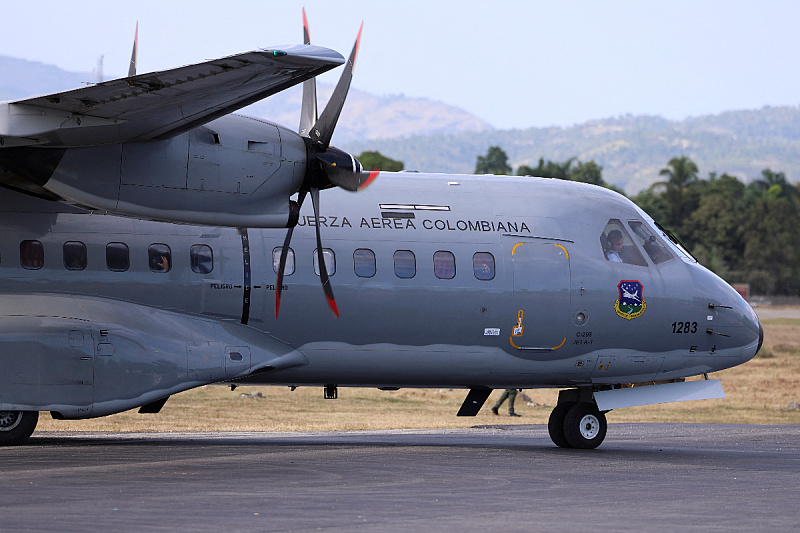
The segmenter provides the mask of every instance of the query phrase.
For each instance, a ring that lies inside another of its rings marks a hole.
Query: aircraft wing
[[[344,63],[344,57],[332,50],[312,45],[295,45],[281,48],[257,50],[224,58],[163,71],[138,75],[100,83],[74,90],[0,104],[0,147],[35,145],[58,147],[85,146],[110,143],[164,139],[201,125],[316,76]]]

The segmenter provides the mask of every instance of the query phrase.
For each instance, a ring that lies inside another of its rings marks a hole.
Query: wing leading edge
[[[189,130],[314,77],[344,63],[344,59],[339,53],[323,47],[304,45],[295,45],[281,48],[257,50],[224,58],[158,72],[123,78],[69,91],[0,104],[0,147],[34,145],[57,147],[85,146],[132,141],[165,139]]]

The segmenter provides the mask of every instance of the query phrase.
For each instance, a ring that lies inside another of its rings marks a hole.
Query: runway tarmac
[[[552,446],[545,426],[483,426],[465,429],[313,433],[35,433],[28,446],[0,448],[0,529],[4,531],[182,531],[311,531],[315,530],[550,531],[612,529],[616,531],[678,530],[682,531],[797,530],[800,522],[800,426],[665,424],[610,424],[607,439],[598,450],[564,450]]]

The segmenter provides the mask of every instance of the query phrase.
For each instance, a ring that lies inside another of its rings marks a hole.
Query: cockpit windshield
[[[669,249],[683,260],[687,262],[698,262],[696,258],[690,254],[673,233],[662,226],[653,219],[637,206],[637,210],[645,222],[657,235],[659,234],[665,238],[664,240]]]
[[[639,244],[645,251],[653,263],[657,265],[666,261],[673,259],[674,257],[667,249],[663,243],[654,234],[642,221],[634,220],[630,220],[628,224],[635,236]]]
[[[641,266],[647,266],[647,263],[632,240],[621,221],[616,219],[610,219],[600,236],[601,244],[605,258],[610,262],[631,264]]]

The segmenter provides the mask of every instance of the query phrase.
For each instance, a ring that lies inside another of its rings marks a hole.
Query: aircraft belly
[[[479,385],[495,387],[507,386],[528,387],[549,386],[588,383],[588,379],[574,358],[555,361],[527,361],[496,347],[445,345],[414,346],[382,343],[367,345],[354,345],[336,342],[319,342],[303,345],[300,349],[308,358],[308,365],[284,371],[249,377],[242,380],[251,383],[280,384],[316,384],[335,383],[342,386],[379,386],[389,383],[395,386],[462,387]]]

